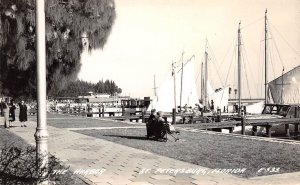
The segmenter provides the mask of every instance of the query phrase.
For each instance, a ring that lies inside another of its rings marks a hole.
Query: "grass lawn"
[[[0,128],[0,153],[5,146],[9,146],[12,147],[12,146],[24,149],[28,147],[32,147],[32,146],[28,144],[21,138],[13,134],[6,129],[5,129],[3,125],[1,125]],[[67,182],[74,182],[74,184],[82,185],[86,185],[86,183],[81,180],[81,179],[74,175],[73,174],[72,172],[68,171],[68,173],[62,177],[61,178],[66,182],[57,182],[57,184],[64,184]],[[10,178],[9,182],[5,181],[7,183],[4,183],[4,178],[5,177],[1,176],[1,170],[0,173],[0,184],[15,184],[24,185],[31,184],[33,183],[29,183],[22,180],[17,180],[13,178]],[[60,166],[56,166],[57,169],[66,169],[65,167],[58,165]],[[50,180],[53,181],[54,179],[53,180],[51,176]],[[58,177],[53,177],[53,178],[57,178]]]
[[[300,171],[300,145],[294,145],[252,140],[201,133],[197,133],[181,131],[179,141],[175,142],[171,136],[168,136],[169,140],[168,142],[159,142],[145,139],[146,130],[137,128],[119,128],[117,129],[95,130],[80,130],[76,132],[110,141],[135,148],[144,150],[165,156],[207,167],[215,169],[218,168],[222,169],[243,168],[247,168],[246,172],[240,176],[249,177],[265,175],[271,175],[276,173],[267,173],[257,172],[261,168],[267,168],[271,167],[280,168],[279,173],[283,173]]]
[[[98,118],[89,118],[81,116],[71,116],[59,114],[55,114],[51,113],[52,114],[47,114],[47,123],[49,126],[53,126],[59,128],[73,128],[92,127],[133,127],[140,124],[135,124],[134,122],[130,124],[123,122],[107,121],[101,120]],[[37,121],[37,120],[36,116],[30,116],[29,119],[33,121]]]

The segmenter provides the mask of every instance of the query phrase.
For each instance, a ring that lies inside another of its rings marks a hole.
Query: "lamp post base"
[[[39,182],[38,180],[37,185],[48,185],[49,183],[47,176],[48,176],[48,139],[49,135],[47,129],[48,128],[37,128],[36,131],[35,135],[36,145],[36,155],[37,165],[37,169],[39,177]]]

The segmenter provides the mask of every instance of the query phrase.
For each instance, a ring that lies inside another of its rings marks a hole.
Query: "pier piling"
[[[102,117],[104,117],[104,111],[105,109],[103,105],[102,110]]]
[[[294,130],[294,134],[296,137],[296,139],[299,139],[299,124],[295,124]]]
[[[285,132],[287,137],[290,137],[290,133],[289,124],[285,124]]]
[[[175,124],[176,122],[176,109],[174,107],[172,110],[172,124]]]
[[[266,128],[266,133],[268,137],[271,137],[271,128],[272,126],[271,125],[267,125]]]
[[[142,123],[145,123],[145,111],[143,109],[142,114]]]
[[[241,134],[244,135],[245,135],[245,120],[243,116],[241,118],[241,127],[242,125]]]

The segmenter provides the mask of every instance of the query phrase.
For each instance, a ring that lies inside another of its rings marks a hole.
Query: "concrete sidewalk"
[[[54,155],[68,165],[76,173],[81,175],[88,183],[100,185],[104,184],[117,185],[151,185],[187,185],[191,184],[198,185],[244,185],[249,185],[253,184],[260,185],[300,185],[300,172],[294,173],[265,176],[247,179],[238,177],[230,174],[219,173],[215,170],[184,162],[145,151],[136,149],[100,139],[73,132],[69,130],[48,126],[49,136],[49,152]],[[8,130],[26,140],[30,144],[35,145],[34,135],[36,127],[36,123],[32,121],[27,122],[28,127],[14,127]]]

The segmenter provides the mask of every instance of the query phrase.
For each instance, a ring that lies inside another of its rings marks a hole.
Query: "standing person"
[[[203,102],[204,101],[200,100],[198,106],[200,112],[204,111],[204,107]]]
[[[214,111],[214,101],[212,99],[211,102],[210,108],[213,113]]]
[[[20,106],[19,104],[20,109],[19,120],[21,123],[21,127],[27,127],[25,124],[25,123],[27,120],[27,107],[25,103],[23,102],[25,101],[21,101]]]
[[[4,126],[5,128],[9,128],[10,124],[9,126],[9,108],[7,102],[7,100],[2,99],[1,102],[2,111],[4,116]]]
[[[9,112],[10,122],[14,122],[15,120],[15,111],[16,107],[14,103],[14,100],[11,100],[9,108]]]

